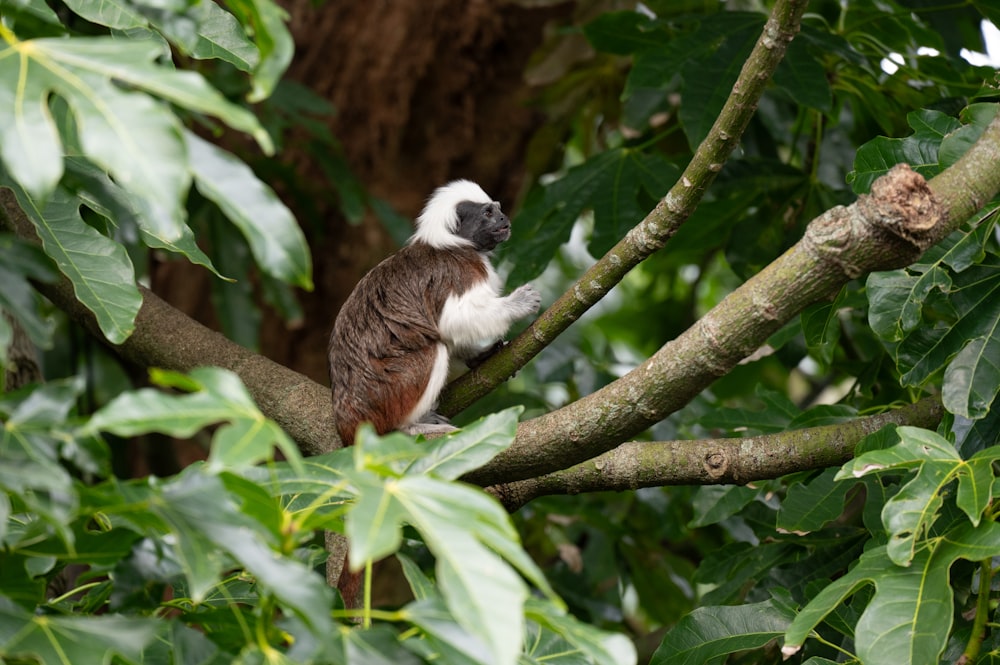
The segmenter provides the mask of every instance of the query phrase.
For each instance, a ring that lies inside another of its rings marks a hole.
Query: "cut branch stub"
[[[901,268],[914,262],[934,243],[938,235],[934,231],[948,213],[934,195],[925,179],[905,164],[899,164],[873,183],[871,194],[861,195],[856,203],[850,206],[837,206],[825,212],[810,223],[803,238],[803,247],[820,261],[828,261],[838,266],[848,278],[854,279],[868,272]]]

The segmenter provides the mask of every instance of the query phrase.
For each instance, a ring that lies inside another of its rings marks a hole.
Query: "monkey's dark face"
[[[511,233],[510,219],[500,210],[500,206],[496,202],[482,203],[464,201],[455,206],[459,218],[456,235],[470,240],[478,251],[486,252],[493,250],[496,246],[510,237]]]

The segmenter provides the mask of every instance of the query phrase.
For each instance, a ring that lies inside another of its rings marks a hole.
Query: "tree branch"
[[[739,142],[773,73],[783,58],[789,44],[798,31],[807,0],[778,0],[759,38],[744,65],[731,93],[708,135],[701,143],[678,181],[654,209],[603,257],[592,266],[559,298],[521,334],[480,366],[453,381],[441,395],[438,410],[445,415],[454,415],[470,405],[513,375],[618,284],[632,268],[663,247],[692,213]]]
[[[55,305],[124,359],[141,367],[157,367],[185,372],[199,366],[211,365],[231,370],[240,377],[263,412],[278,423],[298,444],[305,454],[312,455],[330,451],[340,446],[333,423],[329,389],[236,343],[198,323],[140,285],[143,302],[136,319],[134,332],[122,345],[112,345],[106,341],[92,313],[76,299],[72,285],[68,279],[62,277],[54,283],[36,283],[35,287]],[[5,227],[23,239],[38,242],[34,226],[21,210],[12,191],[0,187],[0,227]]]
[[[929,183],[903,163],[875,182],[871,192],[849,207],[837,206],[811,221],[802,240],[727,297],[691,327],[627,375],[561,409],[520,424],[516,444],[466,479],[485,486],[539,476],[600,455],[676,411],[760,346],[766,339],[810,304],[831,296],[850,280],[870,272],[904,267],[917,259],[932,243],[958,228],[978,202],[989,200],[1000,188],[1000,179],[990,158],[1000,147],[1000,119],[998,115],[966,156]],[[971,198],[960,193],[969,189],[977,193]]]
[[[794,430],[763,436],[692,441],[629,442],[588,461],[567,469],[525,480],[492,486],[488,489],[512,512],[534,499],[541,496],[603,491],[622,491],[671,485],[745,484],[753,481],[776,478],[791,472],[824,468],[841,464],[852,458],[857,444],[866,436],[889,424],[904,424],[927,428],[936,427],[944,412],[938,398],[925,398],[919,402],[899,409],[834,425]]]
[[[1000,119],[999,115],[964,158],[928,183],[904,166],[899,166],[873,186],[873,192],[848,208],[836,207],[814,220],[798,244],[729,296],[691,328],[625,377],[562,409],[521,424],[516,445],[468,479],[484,485],[515,481],[556,471],[604,453],[680,407],[760,345],[776,330],[810,303],[835,293],[845,282],[868,271],[904,266],[915,260],[928,245],[957,228],[969,214],[1000,189],[1000,175],[994,167],[1000,147]],[[203,327],[145,289],[144,302],[136,321],[136,332],[123,345],[111,347],[125,359],[145,367],[156,366],[183,371],[202,365],[218,365],[238,373],[265,414],[280,423],[309,455],[337,448],[327,388],[256,354]],[[77,301],[67,280],[51,285],[37,284],[40,291],[98,338],[103,339],[91,313]],[[36,240],[34,229],[9,190],[0,189],[0,224],[25,239]]]

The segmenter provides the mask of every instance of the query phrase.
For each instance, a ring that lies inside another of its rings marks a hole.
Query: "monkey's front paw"
[[[531,284],[526,284],[519,287],[512,292],[509,297],[510,301],[516,308],[520,316],[525,316],[533,314],[539,310],[541,302],[541,295]]]

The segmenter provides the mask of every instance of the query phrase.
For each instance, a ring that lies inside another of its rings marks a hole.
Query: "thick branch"
[[[694,325],[624,377],[559,410],[521,424],[515,445],[466,479],[482,486],[528,478],[555,471],[600,455],[676,411],[765,342],[767,338],[808,305],[834,295],[846,282],[869,272],[903,267],[913,262],[936,240],[956,229],[974,209],[959,193],[935,198],[935,187],[943,193],[947,184],[965,189],[976,181],[976,200],[987,201],[1000,187],[994,163],[985,158],[1000,146],[1000,119],[999,115],[964,159],[940,175],[932,187],[906,165],[898,165],[874,184],[871,195],[861,196],[853,206],[833,208],[811,222],[802,240],[722,301]],[[955,179],[952,168],[963,175]]]
[[[186,372],[196,367],[210,365],[226,368],[238,374],[263,412],[293,437],[305,454],[319,454],[340,447],[333,424],[329,390],[304,376],[247,349],[198,323],[141,286],[143,303],[138,313],[134,332],[122,345],[111,345],[112,349],[123,358],[141,367],[157,367]],[[75,321],[85,327],[98,339],[106,342],[91,312],[76,299],[71,282],[64,277],[52,284],[36,283],[36,288]],[[33,226],[21,210],[10,189],[0,188],[0,224],[24,239],[38,241]]]
[[[489,487],[511,512],[540,496],[603,491],[621,491],[672,485],[740,484],[777,477],[791,472],[840,465],[851,458],[858,443],[866,436],[889,424],[904,424],[933,429],[940,421],[944,409],[938,399],[927,398],[915,404],[896,410],[839,424],[781,432],[777,434],[735,439],[717,439],[698,441],[629,442],[597,457],[567,469],[531,479]]]
[[[728,99],[707,137],[701,143],[677,183],[652,211],[603,257],[582,275],[564,294],[518,337],[478,368],[456,379],[440,397],[439,411],[446,415],[454,415],[470,405],[510,377],[609,292],[633,268],[662,247],[694,210],[738,143],[757,107],[760,97],[800,26],[801,18],[807,4],[807,0],[778,0],[753,50],[745,63]]]
[[[837,291],[847,280],[869,271],[904,266],[915,260],[928,245],[957,228],[970,213],[1000,189],[1000,174],[994,168],[1000,148],[1000,115],[965,157],[925,186],[922,179],[904,166],[898,167],[854,206],[834,209],[814,220],[802,241],[723,301],[699,322],[627,376],[572,405],[522,425],[514,447],[469,478],[481,484],[509,482],[555,471],[602,454],[675,410],[732,367],[805,306]],[[157,366],[184,371],[202,365],[218,365],[235,371],[245,381],[264,413],[279,422],[310,455],[337,447],[326,388],[237,345],[191,320],[146,290],[133,337],[114,349],[127,359],[142,366]],[[90,312],[77,302],[66,280],[53,286],[37,285],[55,304],[102,339]],[[0,188],[0,223],[25,239],[35,239],[34,230],[9,191]]]

